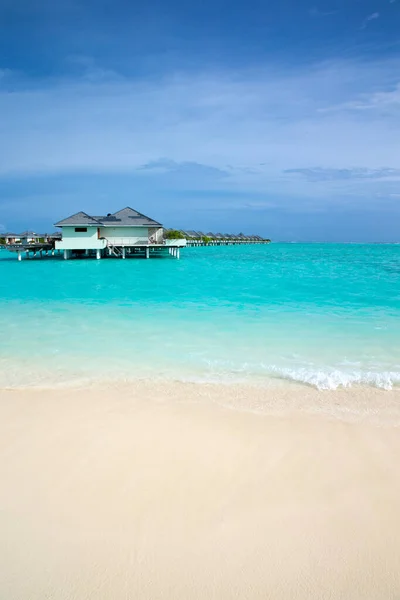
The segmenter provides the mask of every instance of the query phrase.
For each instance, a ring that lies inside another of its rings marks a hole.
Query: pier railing
[[[149,245],[152,243],[147,235],[146,237],[132,237],[122,238],[118,237],[114,238],[103,238],[106,242],[107,247],[125,247],[123,246],[130,247],[139,245],[141,246],[145,245]]]

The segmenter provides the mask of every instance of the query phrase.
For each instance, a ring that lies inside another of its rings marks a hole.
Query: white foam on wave
[[[392,390],[394,386],[400,385],[400,371],[382,368],[369,369],[358,362],[343,361],[339,367],[311,363],[295,364],[288,366],[249,361],[211,360],[196,361],[196,364],[160,365],[143,366],[127,364],[107,369],[107,364],[99,363],[86,368],[77,368],[77,364],[34,364],[31,360],[21,361],[0,358],[0,388],[29,387],[56,387],[75,384],[84,385],[103,379],[118,381],[127,381],[133,379],[169,380],[203,383],[246,383],[269,386],[278,380],[306,385],[321,390],[333,390],[355,386],[373,387],[385,390]]]
[[[346,372],[338,370],[313,370],[305,368],[299,368],[295,369],[272,367],[271,372],[277,376],[288,380],[313,386],[320,390],[335,390],[341,387],[346,388],[356,385],[370,386],[386,390],[392,390],[395,385],[400,384],[400,372],[386,371],[382,372],[364,371],[359,370]]]
[[[321,368],[314,365],[286,367],[274,365],[245,363],[236,366],[228,361],[207,361],[207,366],[212,374],[213,380],[235,378],[248,381],[254,378],[267,377],[277,378],[311,386],[321,390],[335,390],[339,388],[348,388],[355,385],[369,386],[386,390],[392,390],[394,386],[400,384],[400,371],[384,370],[372,370],[359,368],[343,369],[325,367]],[[358,364],[349,362],[347,366]]]

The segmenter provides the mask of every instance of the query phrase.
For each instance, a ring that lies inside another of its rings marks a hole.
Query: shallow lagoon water
[[[304,244],[273,244],[266,246],[184,248],[180,262],[172,258],[144,259],[65,260],[49,258],[17,261],[15,255],[0,250],[0,387],[55,385],[109,379],[151,378],[221,382],[246,382],[269,385],[291,380],[325,389],[360,384],[389,388],[400,383],[400,245]]]

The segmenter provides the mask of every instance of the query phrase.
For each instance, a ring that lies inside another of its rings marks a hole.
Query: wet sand
[[[229,386],[140,382],[136,385],[107,385],[85,389],[0,391],[0,597],[8,600],[165,599],[341,599],[398,599],[400,595],[400,392],[354,390],[328,393],[292,386],[266,390]]]

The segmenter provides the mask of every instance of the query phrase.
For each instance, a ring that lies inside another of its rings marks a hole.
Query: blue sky
[[[97,214],[130,205],[171,226],[207,230],[259,233],[281,240],[393,241],[400,237],[400,0],[323,0],[319,2],[286,0],[233,2],[205,0],[201,3],[148,1],[0,0],[0,230],[52,229],[52,223],[80,209]]]

